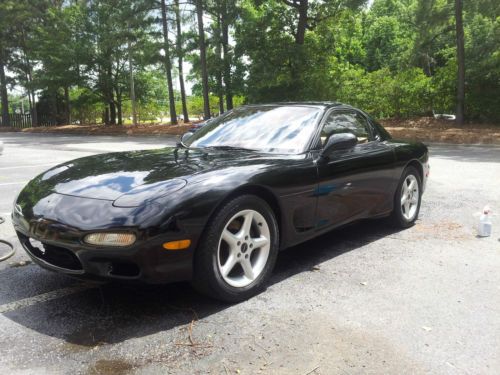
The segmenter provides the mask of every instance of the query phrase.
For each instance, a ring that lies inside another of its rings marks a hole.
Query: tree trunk
[[[117,124],[121,126],[122,124],[123,126],[122,99],[122,91],[118,88],[116,88],[115,91],[116,100],[115,102],[117,117]]]
[[[128,52],[128,58],[130,78],[130,90],[131,108],[132,112],[133,124],[135,127],[137,124],[136,100],[135,91],[135,84],[133,68],[132,64],[131,47],[131,43],[129,37],[127,42]],[[119,97],[119,94],[117,90],[117,100],[119,104],[118,107],[119,125],[122,125],[121,100],[121,93]]]
[[[174,95],[171,69],[171,63],[169,46],[168,33],[167,11],[166,8],[165,0],[161,0],[162,21],[163,31],[164,46],[165,56],[165,66],[167,78],[169,101],[169,108],[170,112],[171,124],[177,124],[177,118],[175,104],[175,99]]]
[[[105,125],[109,125],[110,124],[109,111],[109,106],[106,106],[104,111],[103,114],[103,119],[102,119]]]
[[[118,125],[123,125],[122,108],[122,100],[120,96],[118,99],[117,97],[116,110],[117,108]]]
[[[300,0],[300,2],[298,6],[299,17],[295,39],[296,44],[302,45],[304,44],[306,28],[307,27],[308,7],[308,0]]]
[[[456,124],[462,125],[464,121],[465,93],[465,59],[464,40],[463,17],[463,0],[455,0],[455,12],[456,34],[457,58],[458,69],[457,72],[457,85],[456,108]]]
[[[116,106],[114,101],[112,97],[109,103],[109,113],[110,117],[109,121],[110,125],[116,125]]]
[[[37,112],[35,95],[33,90],[29,90],[31,98],[30,102],[31,104],[31,112],[32,126],[34,127],[38,126],[38,116]]]
[[[224,97],[222,89],[222,76],[219,72],[217,75],[218,87],[218,100],[219,110],[219,114],[223,114],[225,110],[224,109]]]
[[[28,88],[27,90],[28,101],[29,107],[29,113],[31,117],[33,110],[33,106],[31,92]],[[33,123],[31,123],[31,126],[33,126]],[[30,116],[30,121],[32,120]],[[24,115],[24,110],[23,113]]]
[[[223,69],[223,61],[221,57],[221,18],[220,14],[217,18],[217,27],[214,32],[216,37],[215,43],[216,41],[216,51],[215,51],[217,59],[217,68],[216,73],[217,89],[219,109],[219,114],[224,114],[224,98],[222,77]]]
[[[1,115],[2,119],[2,126],[10,126],[9,108],[9,104],[7,90],[6,78],[5,74],[4,63],[0,60],[0,91],[2,111]]]
[[[32,86],[32,80],[31,67],[29,64],[29,60],[28,63],[28,70],[27,75],[28,85],[29,87],[27,91],[28,91],[28,95],[30,103],[30,110],[32,126],[35,127],[38,125],[38,120],[35,95],[34,91],[31,86]]]
[[[106,101],[106,105],[108,106],[109,110],[107,117],[106,125],[116,125],[116,108],[114,100],[114,94],[113,75],[111,62],[108,62],[106,69],[106,78],[104,89],[104,97]]]
[[[211,117],[210,112],[209,94],[208,77],[206,57],[206,50],[204,29],[203,20],[203,4],[202,0],[196,0],[196,9],[198,25],[198,34],[200,54],[201,69],[202,83],[203,88],[204,110],[204,119],[206,120]]]
[[[222,76],[221,72],[217,72],[217,76],[218,96],[218,100],[219,110],[219,114],[223,114],[225,110],[224,109],[224,99],[222,81]]]
[[[183,116],[183,120],[185,123],[189,122],[189,118],[188,114],[186,96],[184,81],[183,68],[183,57],[184,55],[182,43],[182,39],[181,22],[179,6],[179,0],[175,0],[176,27],[177,29],[176,45],[178,60],[178,69],[180,89],[182,105]]]
[[[231,57],[229,54],[229,30],[227,10],[227,0],[222,0],[221,24],[222,30],[222,38],[223,60],[224,71],[223,73],[225,89],[226,99],[226,104],[227,110],[233,109],[233,98],[231,76]]]
[[[30,110],[32,126],[35,127],[38,125],[37,112],[34,92],[32,82],[33,84],[32,75],[32,68],[30,60],[27,53],[26,45],[24,28],[21,27],[21,36],[22,34],[21,43],[21,47],[22,53],[27,70],[25,71],[26,77],[28,83],[27,87],[28,95],[30,103]]]
[[[71,107],[69,93],[69,87],[67,86],[64,87],[65,105],[65,121],[67,124],[71,124]]]

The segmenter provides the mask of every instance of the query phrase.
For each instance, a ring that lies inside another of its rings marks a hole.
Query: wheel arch
[[[213,218],[221,207],[230,200],[242,195],[253,195],[258,197],[264,200],[268,204],[275,215],[278,227],[279,239],[279,243],[281,247],[283,233],[282,210],[279,202],[276,196],[267,188],[260,185],[248,184],[239,187],[233,190],[224,196],[216,205],[212,210],[208,218],[207,222]]]
[[[399,184],[400,184],[405,170],[409,167],[414,167],[417,171],[419,175],[422,184],[424,182],[423,177],[424,173],[423,171],[423,167],[421,163],[418,159],[413,159],[409,161],[400,169],[400,173],[398,183],[395,188],[393,192],[393,199],[395,198]],[[392,205],[392,209],[394,209],[394,202]]]
[[[403,173],[406,168],[410,166],[415,168],[419,174],[420,180],[422,184],[424,180],[424,176],[423,167],[421,163],[421,162],[416,159],[409,161],[405,166],[402,173]]]

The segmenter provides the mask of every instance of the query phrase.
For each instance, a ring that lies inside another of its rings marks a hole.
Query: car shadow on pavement
[[[161,286],[110,284],[92,286],[89,290],[4,313],[7,318],[22,326],[48,336],[59,338],[76,347],[92,347],[103,344],[119,343],[129,339],[142,337],[183,326],[216,313],[232,306],[202,296],[195,292],[188,283],[181,283]],[[280,253],[270,285],[273,285],[300,273],[312,271],[315,266],[332,259],[346,252],[353,251],[364,245],[394,233],[398,231],[389,226],[385,219],[360,222],[329,233]],[[52,274],[40,270],[40,272],[26,273],[24,282],[19,280],[10,288],[20,288],[20,295],[28,284],[44,282],[43,278],[56,277],[59,283],[64,276]],[[71,284],[76,285],[72,279]]]

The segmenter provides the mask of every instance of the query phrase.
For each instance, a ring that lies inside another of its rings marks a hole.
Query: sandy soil
[[[469,123],[462,126],[458,126],[452,121],[442,120],[426,117],[411,119],[404,120],[390,119],[381,121],[385,128],[391,133],[394,138],[409,140],[416,140],[425,142],[444,143],[469,144],[500,144],[500,125],[490,124]]]
[[[409,119],[389,119],[380,121],[395,138],[406,140],[415,140],[424,142],[466,144],[500,144],[500,125],[490,124],[469,123],[459,127],[452,121],[442,120],[426,117]],[[162,134],[179,135],[189,130],[191,123],[177,125],[161,124],[141,124],[137,126],[128,125],[124,126],[86,125],[69,125],[50,127],[42,127],[19,129],[0,127],[0,132],[11,131],[19,131],[33,133],[82,134],[93,135],[158,135]]]

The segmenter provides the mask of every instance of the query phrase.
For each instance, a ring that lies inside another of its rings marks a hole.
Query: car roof
[[[303,106],[314,107],[322,109],[325,109],[333,107],[349,107],[342,103],[330,101],[304,101],[300,102],[275,102],[271,103],[251,104],[244,106],[251,107],[255,107],[276,106]]]

